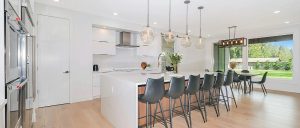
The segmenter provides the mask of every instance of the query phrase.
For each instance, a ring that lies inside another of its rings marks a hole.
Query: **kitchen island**
[[[148,73],[141,73],[141,71],[137,71],[133,72],[118,72],[102,73],[100,78],[101,86],[101,113],[114,127],[119,128],[136,128],[140,125],[144,124],[144,120],[139,120],[139,117],[145,116],[145,110],[144,112],[145,107],[143,104],[138,102],[138,94],[144,93],[144,87],[146,83],[147,78],[157,78],[164,77],[166,85],[175,74]],[[175,75],[184,76],[185,76],[186,80],[188,79],[189,75],[196,75],[201,74],[202,77],[204,73],[196,72],[183,72]],[[164,108],[168,108],[168,104],[163,104]],[[162,101],[167,100],[165,97]],[[166,86],[166,90],[168,87]],[[156,107],[151,107],[154,108]]]

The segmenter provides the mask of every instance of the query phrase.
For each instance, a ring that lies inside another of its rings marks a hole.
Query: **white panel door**
[[[69,103],[70,101],[70,86],[69,63],[69,53],[70,31],[70,22],[66,19],[59,18],[41,15],[39,15],[38,18],[38,42],[37,40],[38,45],[37,58],[38,64],[37,77],[37,81],[39,102],[39,106],[48,106]]]

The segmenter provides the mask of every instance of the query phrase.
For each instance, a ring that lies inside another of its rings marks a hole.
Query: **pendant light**
[[[226,40],[220,40],[219,42],[219,46],[221,47],[225,47],[240,46],[247,46],[247,38],[242,37],[240,38],[236,38],[236,32],[237,26],[230,26],[232,27],[228,27],[229,33],[229,38]],[[233,38],[231,38],[231,32],[232,28],[234,30],[233,34]]]
[[[174,42],[175,41],[175,37],[172,31],[171,30],[171,0],[169,0],[169,31],[165,33],[162,33],[162,35],[164,39],[167,43],[168,44],[170,44]]]
[[[148,1],[147,4],[147,25],[144,29],[140,34],[141,41],[145,44],[143,45],[147,45],[151,43],[154,39],[154,33],[152,29],[149,24],[149,19],[150,15],[149,12],[150,14],[149,9],[150,3],[149,1],[151,0],[146,0]]]
[[[184,47],[190,47],[191,46],[191,42],[190,37],[188,31],[188,13],[190,0],[185,0],[184,2],[186,5],[186,34],[182,37],[176,36],[179,38],[181,38],[181,45]]]
[[[198,7],[199,12],[200,10],[200,32],[199,36],[198,41],[196,44],[196,48],[200,49],[201,48],[203,47],[203,43],[202,32],[202,9],[204,9],[203,5],[202,7],[201,5],[200,7]]]

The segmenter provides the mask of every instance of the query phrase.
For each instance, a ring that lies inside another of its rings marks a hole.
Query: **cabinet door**
[[[93,87],[93,98],[100,98],[100,75],[97,73],[93,73],[93,81],[92,79]]]
[[[93,54],[98,54],[111,55],[115,55],[116,53],[116,36],[117,32],[115,30],[103,29],[97,28],[93,28]]]
[[[97,54],[112,55],[116,55],[116,48],[115,44],[116,45],[115,43],[105,42],[99,42],[93,41],[93,46],[92,44],[93,48],[93,54]]]
[[[93,41],[103,42],[116,43],[117,32],[114,30],[107,29],[95,28],[93,26]]]

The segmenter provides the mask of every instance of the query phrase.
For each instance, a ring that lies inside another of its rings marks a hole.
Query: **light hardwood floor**
[[[215,113],[213,107],[208,107],[208,123],[203,123],[200,112],[194,111],[192,113],[192,117],[193,127],[212,128],[300,128],[300,94],[270,91],[268,95],[265,97],[261,91],[255,91],[251,94],[243,94],[236,91],[235,93],[237,100],[238,108],[231,106],[231,111],[226,113],[225,107],[221,104],[220,109],[221,116],[217,118]],[[38,113],[37,122],[34,127],[37,128],[112,128],[111,124],[107,122],[100,112],[100,99],[83,102],[56,106],[43,108],[38,109]],[[174,117],[174,128],[187,128],[186,124],[183,117]],[[155,127],[159,128],[164,127],[160,124],[156,124]]]

